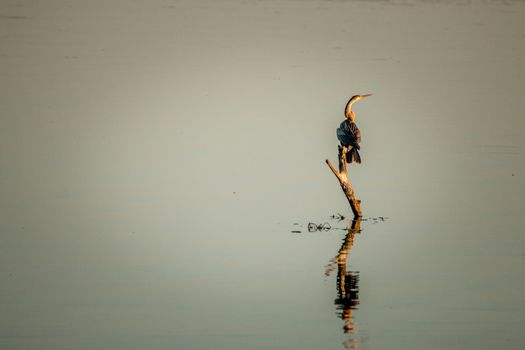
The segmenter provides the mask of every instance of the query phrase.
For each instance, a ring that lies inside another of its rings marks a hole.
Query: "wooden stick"
[[[337,178],[346,197],[350,205],[355,218],[359,218],[362,217],[362,214],[360,206],[360,201],[356,197],[352,187],[349,180],[347,172],[347,160],[346,158],[347,148],[343,146],[338,146],[339,156],[339,170],[338,172],[328,159],[325,160],[327,164]]]

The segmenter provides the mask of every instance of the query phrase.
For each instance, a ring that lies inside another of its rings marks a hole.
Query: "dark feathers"
[[[356,163],[360,164],[361,162],[361,158],[359,153],[357,149],[355,148],[350,148],[347,152],[346,158],[348,163]]]
[[[359,144],[361,141],[361,135],[360,131],[357,126],[354,122],[347,119],[341,123],[339,128],[337,130],[337,136],[342,145],[348,148],[347,155],[347,163],[361,163],[361,159],[360,155],[358,151],[360,148]]]

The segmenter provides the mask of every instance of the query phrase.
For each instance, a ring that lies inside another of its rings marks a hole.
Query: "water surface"
[[[0,3],[0,347],[10,349],[326,349],[354,348],[371,349],[522,349],[525,343],[525,240],[523,231],[525,208],[525,101],[525,4],[521,1],[168,1],[17,1]],[[336,161],[337,129],[347,100],[353,94],[374,92],[373,96],[354,105],[362,135],[362,165],[350,167],[350,175],[365,216],[341,262],[350,221],[329,218],[335,213],[350,214],[348,204],[324,160]],[[306,224],[326,222],[334,229],[309,233]]]

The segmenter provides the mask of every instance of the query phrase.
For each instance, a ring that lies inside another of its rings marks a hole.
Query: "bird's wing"
[[[364,98],[371,96],[373,94],[368,94],[364,95],[355,95],[352,97],[351,97],[346,106],[345,111],[345,116],[348,116],[351,110],[352,105],[356,102]]]

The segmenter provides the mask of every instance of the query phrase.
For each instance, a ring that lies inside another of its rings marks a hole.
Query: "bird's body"
[[[337,130],[337,136],[342,146],[346,147],[348,151],[346,155],[347,161],[349,163],[361,163],[361,159],[360,155],[358,151],[360,148],[359,144],[361,141],[361,133],[357,126],[355,122],[354,122],[349,119],[347,119],[342,122]]]
[[[348,102],[345,108],[345,120],[342,122],[337,130],[337,136],[342,146],[347,148],[346,158],[348,163],[361,163],[361,158],[358,151],[360,148],[359,144],[361,141],[361,133],[354,121],[355,119],[355,113],[350,109],[355,102],[372,95],[368,94],[366,95],[354,95]]]

